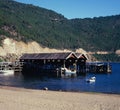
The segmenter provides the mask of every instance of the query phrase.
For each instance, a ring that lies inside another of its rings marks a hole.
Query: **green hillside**
[[[22,40],[26,42],[35,40],[36,41],[44,46],[50,47],[53,48],[71,48],[75,47],[71,44],[74,39],[74,30],[71,25],[70,22],[70,21],[65,18],[60,14],[58,14],[50,10],[45,9],[33,6],[34,5],[28,5],[22,4],[8,0],[0,0],[0,27],[7,26],[9,26],[11,31],[12,30],[14,29],[18,34],[18,36],[14,36],[8,35],[11,37],[18,40]],[[7,33],[2,29],[1,28],[0,33]]]
[[[77,34],[79,37],[80,38],[84,39],[85,42],[90,45],[89,48],[85,48],[88,50],[90,49],[91,50],[103,50],[110,51],[114,52],[115,50],[120,49],[120,15],[115,15],[117,16],[102,17],[90,19],[89,18],[83,19],[77,19],[71,20],[73,24],[72,24],[75,29]]]
[[[77,19],[72,19],[70,20],[64,17],[64,16],[53,11],[31,5],[28,5],[20,3],[10,0],[0,0],[0,40],[1,40],[6,36],[10,37],[16,40],[21,41],[27,42],[32,41],[36,41],[42,45],[51,48],[57,48],[61,49],[65,48],[70,49],[82,48],[88,51],[108,51],[113,52],[119,49],[120,49],[120,15],[104,17],[93,18]]]

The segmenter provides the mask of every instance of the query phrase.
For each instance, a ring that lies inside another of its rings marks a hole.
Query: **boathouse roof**
[[[63,60],[61,59],[65,60],[64,59],[72,58],[70,57],[77,59],[77,55],[76,57],[75,53],[71,52],[66,52],[68,53],[41,53],[27,54],[23,54],[23,56],[19,59],[22,60],[35,59],[33,60],[37,59],[35,60],[39,59],[40,60],[49,59],[47,60],[54,59],[58,59]]]
[[[88,59],[87,55],[86,55],[79,53],[75,53],[75,54],[79,60],[81,58],[88,60]]]

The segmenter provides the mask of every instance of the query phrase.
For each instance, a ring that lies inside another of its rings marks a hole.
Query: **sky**
[[[14,0],[16,1],[28,4],[33,4],[33,5],[41,7],[52,10],[58,13],[63,15],[64,16],[69,19],[78,18],[90,18],[102,16],[107,16],[116,15],[120,14],[120,0]]]

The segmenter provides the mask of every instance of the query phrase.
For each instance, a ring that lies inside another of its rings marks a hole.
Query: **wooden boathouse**
[[[23,54],[23,56],[21,56],[20,61],[23,62],[23,66],[22,73],[25,75],[32,75],[49,76],[61,77],[66,76],[75,76],[81,73],[81,72],[85,72],[86,67],[86,63],[87,57],[86,59],[85,55],[78,53],[70,52],[66,52],[68,53],[41,53],[27,54]]]

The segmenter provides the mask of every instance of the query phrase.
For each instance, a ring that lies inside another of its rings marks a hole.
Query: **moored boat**
[[[64,70],[64,74],[67,78],[68,77],[76,76],[76,70],[71,70],[66,68],[61,68],[63,72]]]
[[[13,75],[14,74],[14,70],[0,70],[0,74],[5,75]]]

